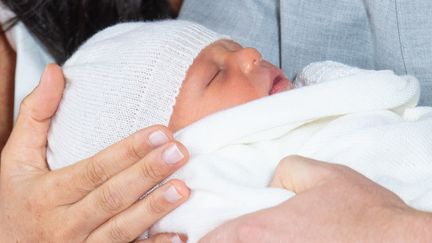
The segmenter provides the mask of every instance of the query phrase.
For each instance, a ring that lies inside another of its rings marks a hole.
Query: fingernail
[[[172,243],[183,243],[182,239],[177,235],[176,235],[172,237],[171,240]]]
[[[165,191],[164,196],[167,201],[171,203],[175,203],[183,197],[179,194],[174,186],[171,186]]]
[[[177,163],[183,159],[184,157],[184,156],[180,150],[178,149],[177,145],[174,144],[165,150],[163,154],[163,160],[168,164],[173,164]]]
[[[158,130],[154,132],[149,135],[149,141],[151,145],[155,146],[159,146],[164,144],[168,142],[169,140],[167,136],[164,132]]]

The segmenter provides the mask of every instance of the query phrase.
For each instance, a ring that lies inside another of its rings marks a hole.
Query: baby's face
[[[281,70],[270,63],[262,59],[261,55],[256,49],[250,48],[244,48],[239,44],[229,40],[221,40],[214,43],[201,51],[194,61],[188,71],[175,104],[173,113],[170,121],[169,128],[176,131],[212,113],[280,92],[292,88],[291,82],[286,78]]]

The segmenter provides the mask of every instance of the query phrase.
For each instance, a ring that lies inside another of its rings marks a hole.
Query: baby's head
[[[261,55],[256,49],[250,48],[244,48],[239,44],[231,40],[221,39],[204,48],[196,58],[188,70],[182,84],[169,124],[170,128],[175,131],[184,127],[210,114],[285,90],[291,88],[291,83],[286,79],[281,70],[268,62],[262,59]]]
[[[51,153],[54,161],[76,161],[94,153],[142,128],[155,124],[163,124],[176,131],[212,113],[276,93],[291,87],[290,83],[279,69],[262,59],[260,54],[254,48],[244,48],[225,36],[216,33],[200,25],[185,21],[163,21],[148,23],[130,23],[117,25],[99,33],[82,46],[63,66],[67,84],[63,99],[52,126],[49,140]],[[74,160],[54,156],[62,153],[68,153]],[[76,158],[75,154],[83,154]]]

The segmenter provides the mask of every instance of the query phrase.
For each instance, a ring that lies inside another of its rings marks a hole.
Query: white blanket
[[[432,211],[432,107],[416,107],[420,91],[418,82],[414,77],[408,76],[398,77],[390,71],[373,71],[358,70],[337,76],[320,73],[321,83],[275,95],[215,114],[200,121],[179,132],[176,136],[189,149],[191,156],[189,163],[172,177],[183,179],[192,190],[189,201],[164,218],[151,229],[151,233],[162,232],[183,232],[187,234],[190,242],[196,242],[209,231],[226,221],[244,214],[279,204],[293,196],[292,192],[267,187],[272,177],[275,168],[280,160],[287,155],[297,154],[324,161],[347,165],[394,192],[410,205],[418,209]]]

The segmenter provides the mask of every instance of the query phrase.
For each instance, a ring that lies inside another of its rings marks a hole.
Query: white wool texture
[[[432,107],[416,107],[420,93],[419,83],[416,78],[409,76],[397,76],[391,71],[362,70],[331,62],[313,63],[300,73],[297,81],[312,85],[277,94],[211,115],[177,133],[175,137],[187,147],[190,153],[190,161],[172,176],[184,181],[192,189],[188,201],[155,224],[151,230],[151,234],[163,232],[181,232],[188,235],[188,242],[196,242],[207,233],[222,224],[239,216],[277,205],[295,196],[293,192],[269,187],[274,172],[280,160],[286,156],[296,154],[327,162],[345,165],[357,171],[400,196],[409,205],[419,210],[432,211]]]
[[[48,154],[48,161],[51,168],[56,169],[66,166],[91,156],[142,128],[157,124],[168,125],[177,96],[187,71],[198,54],[207,46],[220,39],[227,38],[192,22],[172,20],[165,21],[125,23],[119,24],[101,31],[89,40],[64,64],[63,69],[66,80],[66,86],[62,100],[49,132]]]

